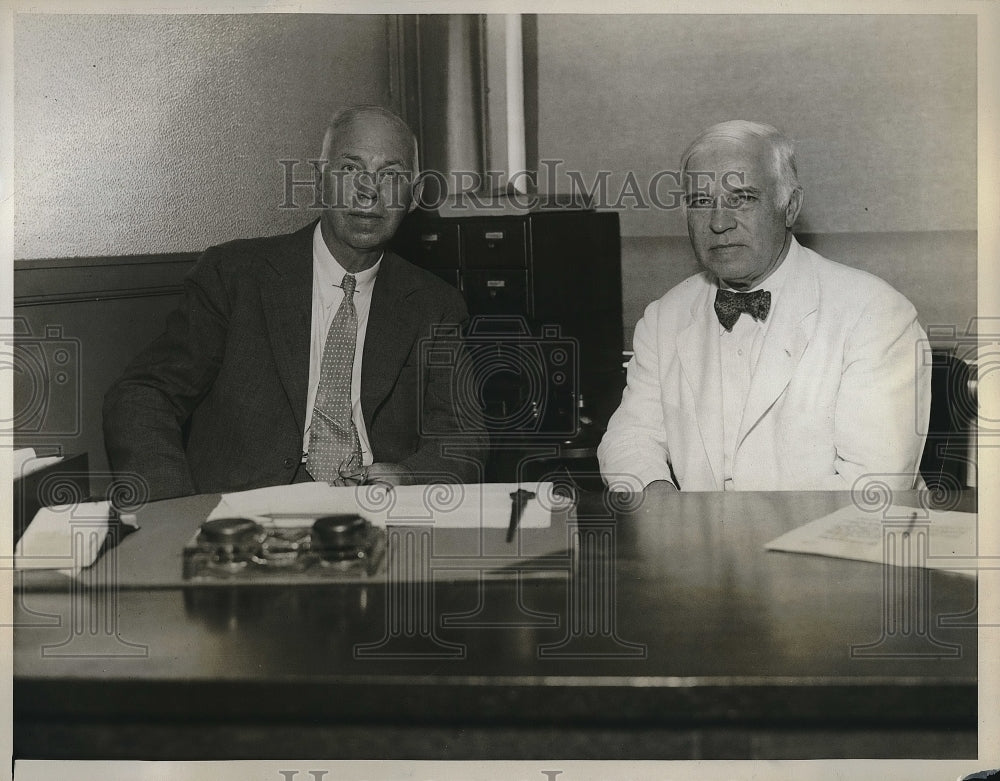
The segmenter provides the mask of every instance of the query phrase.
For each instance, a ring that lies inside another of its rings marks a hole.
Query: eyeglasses
[[[356,466],[357,458],[355,454],[351,454],[343,459],[338,466],[337,471],[338,478],[348,485],[367,485],[371,484],[369,480],[369,467],[364,465]]]
[[[696,210],[704,210],[716,208],[718,202],[723,209],[740,210],[753,206],[760,198],[754,193],[746,191],[727,191],[715,197],[711,196],[706,193],[696,193],[688,195],[685,198],[688,208]]]

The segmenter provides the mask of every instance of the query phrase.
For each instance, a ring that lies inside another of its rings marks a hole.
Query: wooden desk
[[[908,570],[926,575],[926,610],[884,591],[885,577],[901,571],[865,563],[763,551],[763,544],[783,532],[850,503],[847,493],[676,494],[637,508],[620,507],[614,524],[602,495],[585,495],[579,508],[584,545],[575,574],[523,580],[440,582],[415,594],[414,609],[394,621],[385,584],[214,588],[122,589],[116,593],[20,590],[15,601],[14,747],[18,757],[194,759],[253,758],[645,758],[966,757],[976,755],[977,678],[976,591],[974,580],[949,573]],[[202,497],[146,507],[185,529],[194,528],[212,503]],[[907,623],[886,641],[886,613],[903,608]],[[117,553],[125,560],[131,541],[146,529],[125,540]],[[962,509],[974,510],[975,496],[961,496]],[[938,654],[941,658],[900,655],[900,650]]]

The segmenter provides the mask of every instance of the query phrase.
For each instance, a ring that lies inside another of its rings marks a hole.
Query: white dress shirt
[[[322,236],[321,225],[317,223],[313,240],[313,267],[312,308],[309,375],[303,453],[308,453],[311,420],[320,377],[323,352],[330,325],[343,299],[342,280],[347,271],[340,265],[329,250]],[[362,465],[373,464],[373,455],[362,413],[360,396],[363,352],[374,284],[382,258],[371,268],[354,274],[356,284],[353,300],[357,315],[358,329],[351,384],[352,418],[357,429],[362,452]]]
[[[752,379],[770,323],[774,320],[773,314],[778,304],[781,289],[788,274],[788,265],[783,261],[771,274],[750,290],[734,292],[747,293],[760,289],[770,291],[771,299],[768,317],[762,322],[745,313],[741,314],[730,332],[719,324],[722,389],[722,415],[724,438],[724,490],[731,490],[734,458],[738,443],[737,438],[748,398]],[[732,289],[720,281],[721,289]]]

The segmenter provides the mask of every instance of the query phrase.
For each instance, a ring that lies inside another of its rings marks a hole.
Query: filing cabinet
[[[504,422],[516,419],[524,424],[516,433],[567,444],[580,434],[579,405],[581,394],[586,400],[589,418],[597,418],[589,433],[600,432],[619,400],[623,383],[622,360],[623,343],[619,222],[617,213],[565,208],[516,214],[446,216],[418,211],[407,217],[392,247],[398,254],[455,285],[463,294],[474,323],[469,341],[475,353],[489,357],[479,376],[485,378],[479,395],[486,408],[487,422],[495,442],[511,433]],[[551,356],[563,356],[567,351],[550,346],[552,342],[566,342],[573,352],[566,364],[549,366]],[[500,340],[505,328],[513,327],[509,340],[492,349],[482,340]],[[531,354],[544,356],[539,369],[524,343],[536,340],[540,348]],[[522,355],[505,363],[504,355],[513,355],[515,342]],[[521,411],[537,410],[534,421]]]
[[[581,376],[595,375],[620,369],[623,344],[619,226],[617,213],[570,209],[558,209],[514,215],[443,217],[418,211],[409,216],[397,235],[393,249],[403,257],[457,286],[463,293],[471,315],[500,315],[523,316],[535,328],[545,325],[560,325],[562,334],[579,341]]]

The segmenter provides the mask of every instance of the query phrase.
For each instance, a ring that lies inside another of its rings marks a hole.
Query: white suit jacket
[[[930,406],[930,368],[923,359],[926,338],[910,302],[879,277],[825,259],[793,240],[784,262],[792,267],[769,315],[770,322],[753,376],[737,439],[729,488],[740,490],[849,489],[864,474],[895,489],[912,488],[916,480]],[[634,356],[628,365],[626,390],[597,452],[607,482],[647,485],[654,480],[674,480],[681,490],[723,490],[723,438],[719,323],[713,308],[717,285],[714,275],[703,273],[690,277],[648,306],[634,333]]]

